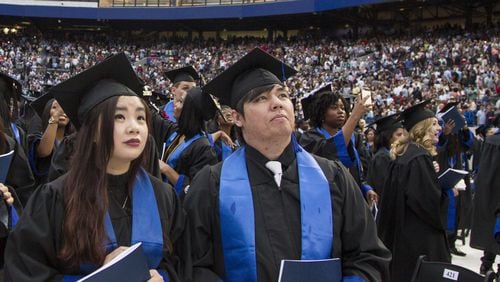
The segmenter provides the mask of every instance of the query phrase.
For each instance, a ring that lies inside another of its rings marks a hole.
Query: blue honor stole
[[[233,152],[233,149],[228,145],[225,142],[221,141],[221,146],[222,160],[224,160],[228,158]]]
[[[355,163],[355,161],[359,163],[358,161],[359,157],[356,149],[354,145],[355,141],[354,133],[350,138],[354,151],[355,156],[355,160],[353,161],[350,156],[348,152],[348,144],[345,144],[344,135],[342,129],[341,129],[333,136],[328,133],[324,128],[319,127],[315,130],[323,135],[325,139],[333,139],[334,144],[336,148],[337,153],[337,157],[342,163],[344,165],[348,168],[352,167]]]
[[[15,123],[12,123],[10,124],[13,135],[13,136],[17,142],[18,144],[22,145],[21,140],[19,129],[17,127]]]
[[[183,140],[185,141],[177,147],[168,157],[166,163],[171,167],[175,169],[176,166],[180,157],[180,156],[184,150],[188,147],[195,141],[205,136],[202,134],[197,134],[191,138],[187,140]]]
[[[252,195],[247,169],[245,155],[245,147],[241,147],[223,162],[220,181],[219,205],[222,246],[224,257],[225,277],[224,281],[257,281],[255,229],[254,209]],[[321,169],[313,157],[299,146],[292,137],[295,148],[298,169],[300,194],[302,247],[301,260],[323,259],[330,258],[333,245],[333,225],[332,206],[329,183]]]
[[[142,241],[142,247],[146,255],[150,269],[156,269],[159,265],[163,257],[163,232],[155,194],[149,177],[143,168],[140,168],[135,180],[132,193],[132,224],[131,245]],[[113,250],[118,247],[115,233],[112,224],[111,219],[107,211],[105,218],[105,227],[110,241],[107,246],[107,250]]]

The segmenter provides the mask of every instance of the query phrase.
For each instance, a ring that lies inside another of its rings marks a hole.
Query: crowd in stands
[[[399,33],[388,36],[366,35],[357,39],[329,36],[299,36],[287,39],[279,38],[273,41],[255,38],[233,38],[228,40],[171,38],[167,39],[151,39],[114,33],[44,33],[22,30],[14,34],[0,35],[0,70],[21,81],[25,92],[32,93],[42,92],[45,85],[54,85],[99,62],[109,55],[121,51],[125,52],[134,65],[137,73],[155,91],[165,95],[169,94],[170,81],[163,75],[166,71],[187,65],[194,65],[202,75],[204,80],[208,81],[224,70],[254,47],[259,46],[299,70],[298,74],[287,82],[292,94],[300,98],[322,84],[332,82],[334,90],[339,91],[346,96],[359,93],[361,88],[372,90],[374,108],[365,115],[368,122],[402,110],[418,100],[433,98],[436,110],[448,101],[460,101],[469,126],[475,126],[491,122],[500,107],[500,79],[499,73],[500,26],[479,28],[471,32],[455,27],[448,26],[409,33]],[[300,102],[296,104],[297,112],[301,112]]]

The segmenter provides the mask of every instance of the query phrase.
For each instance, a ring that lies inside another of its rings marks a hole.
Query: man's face
[[[233,119],[238,127],[241,127],[245,141],[251,145],[257,142],[266,143],[270,140],[276,137],[290,137],[294,129],[295,120],[293,106],[287,90],[283,86],[276,84],[270,91],[262,93],[252,100],[247,102],[243,106],[244,116],[233,110]]]

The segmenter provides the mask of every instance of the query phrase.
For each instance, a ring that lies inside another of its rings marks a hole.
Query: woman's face
[[[58,127],[64,127],[68,124],[70,120],[66,115],[63,110],[60,106],[56,100],[54,100],[51,107],[50,112],[50,116],[53,117],[57,117],[58,125]]]
[[[174,94],[174,112],[173,114],[175,119],[179,119],[182,112],[183,106],[184,101],[187,94],[187,92],[185,91],[179,91]]]
[[[432,118],[432,124],[427,130],[427,138],[432,141],[432,144],[437,144],[439,140],[439,133],[440,133],[442,128],[441,127],[438,122],[438,119],[436,118]]]
[[[366,125],[366,121],[364,119],[360,119],[358,123],[358,125],[360,128],[364,128]]]
[[[230,126],[234,125],[234,122],[232,118],[232,109],[228,108],[224,108],[222,111],[222,115],[224,116],[224,120],[223,118],[219,116],[218,119],[219,124],[222,126]]]
[[[375,134],[373,130],[369,130],[366,135],[367,141],[371,143],[374,142],[375,136]]]
[[[395,130],[392,135],[390,142],[392,144],[401,138],[405,133],[405,129],[401,128],[399,128]]]
[[[336,103],[332,104],[327,110],[324,116],[324,124],[325,124],[332,128],[339,128],[343,126],[346,120],[346,114],[344,104],[343,104],[341,99],[339,99]]]
[[[114,118],[114,130],[113,134],[114,138],[114,146],[110,162],[111,161],[130,162],[138,158],[144,149],[147,141],[148,132],[148,128],[146,120],[146,110],[139,97],[131,96],[120,96],[117,102]]]

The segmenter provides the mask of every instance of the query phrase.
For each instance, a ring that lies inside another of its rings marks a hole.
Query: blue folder
[[[313,281],[332,282],[342,282],[342,270],[341,261],[338,257],[333,259],[313,260],[282,260],[279,279],[279,282],[309,282]]]

